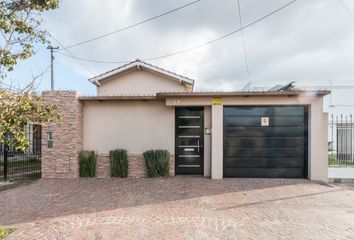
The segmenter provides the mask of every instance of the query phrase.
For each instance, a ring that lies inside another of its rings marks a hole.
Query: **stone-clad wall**
[[[107,155],[99,155],[97,156],[96,171],[96,177],[103,178],[111,177],[110,176],[110,163],[109,156]]]
[[[170,155],[169,164],[169,176],[175,176],[175,157],[174,155]]]
[[[42,178],[75,178],[79,177],[78,154],[81,149],[82,151],[83,141],[83,137],[82,124],[83,120],[82,111],[82,104],[79,102],[77,93],[72,91],[55,91],[51,92],[42,92],[42,100],[44,104],[53,104],[57,106],[58,112],[62,118],[60,123],[54,122],[42,125]],[[53,148],[48,148],[47,140],[48,132],[52,132],[53,136]]]

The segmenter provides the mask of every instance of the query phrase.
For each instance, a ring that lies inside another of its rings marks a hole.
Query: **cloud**
[[[298,0],[295,4],[250,28],[245,30],[246,49],[252,79],[257,86],[289,82],[294,80],[317,83],[328,83],[328,80],[354,79],[354,21],[348,14],[338,0]],[[235,0],[225,0],[219,1],[204,0],[187,8],[140,26],[70,50],[76,55],[85,58],[117,61],[126,60],[143,59],[181,50],[210,40],[240,27]],[[62,0],[59,10],[45,14],[45,22],[52,33],[64,43],[68,45],[123,27],[169,10],[189,2],[190,1],[158,0],[147,1],[131,0],[106,0],[102,1],[88,0]],[[190,52],[169,58],[153,61],[151,63],[186,76],[196,79],[196,90],[238,90],[248,82],[239,33],[218,42]],[[243,23],[247,24],[263,16],[288,2],[287,0],[241,0]],[[94,75],[76,61],[61,57],[67,67],[79,74],[88,77]],[[117,64],[84,63],[97,74],[107,71],[119,65]],[[353,12],[354,2],[343,0]]]

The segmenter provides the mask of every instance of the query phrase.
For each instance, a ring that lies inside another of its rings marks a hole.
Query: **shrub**
[[[144,152],[143,156],[144,156],[148,176],[151,177],[168,176],[169,168],[169,152],[166,150],[151,150]]]
[[[334,154],[328,154],[328,159],[329,163],[328,161],[329,166],[332,166],[336,165],[336,158]]]
[[[79,155],[79,161],[80,173],[80,177],[95,177],[96,167],[96,155],[94,151],[81,151]]]
[[[117,149],[109,152],[110,157],[111,177],[127,177],[128,175],[128,162],[127,151],[123,149]]]

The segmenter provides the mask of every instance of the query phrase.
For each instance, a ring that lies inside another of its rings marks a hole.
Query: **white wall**
[[[354,179],[354,168],[352,167],[330,167],[328,170],[328,177],[331,179]]]

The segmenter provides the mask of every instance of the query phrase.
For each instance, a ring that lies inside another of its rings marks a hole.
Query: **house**
[[[63,117],[62,122],[43,125],[43,136],[50,137],[51,144],[43,137],[43,177],[78,177],[77,151],[84,149],[97,151],[98,157],[98,176],[105,177],[109,176],[109,151],[118,148],[128,149],[129,176],[134,177],[145,176],[145,168],[142,153],[150,149],[167,149],[170,153],[170,175],[201,175],[215,179],[230,177],[241,177],[304,178],[327,181],[328,177],[327,114],[323,113],[323,98],[330,91],[302,91],[290,88],[281,88],[270,91],[238,92],[193,92],[194,80],[160,68],[139,60],[127,64],[89,80],[97,87],[97,96],[81,96],[74,92],[43,92],[43,101],[56,104]]]

